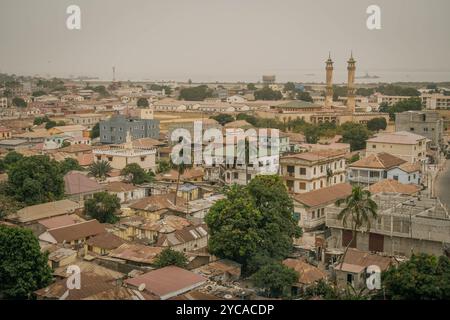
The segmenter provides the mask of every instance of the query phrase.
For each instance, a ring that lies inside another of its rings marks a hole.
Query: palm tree
[[[109,162],[105,160],[101,160],[103,161],[94,162],[89,168],[89,173],[93,176],[97,178],[104,179],[108,173],[112,170],[112,168]]]
[[[338,215],[338,219],[342,221],[344,227],[346,227],[349,220],[350,220],[352,233],[352,237],[345,249],[340,266],[341,270],[346,255],[349,248],[355,239],[357,230],[365,226],[368,232],[370,229],[370,219],[377,219],[377,211],[378,207],[375,201],[371,200],[371,194],[368,190],[364,190],[358,186],[352,188],[352,193],[347,198],[336,201],[336,206],[340,206],[341,204],[345,204],[345,206]]]

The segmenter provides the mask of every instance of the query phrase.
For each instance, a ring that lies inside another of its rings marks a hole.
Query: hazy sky
[[[0,0],[0,71],[19,74],[49,74],[58,76],[83,75],[111,78],[111,66],[116,65],[118,79],[133,79],[220,80],[246,80],[252,77],[258,80],[262,73],[275,73],[283,80],[283,74],[291,75],[306,69],[321,70],[330,50],[337,70],[344,72],[349,54],[352,49],[360,70],[370,70],[444,72],[450,76],[450,0],[149,0]],[[371,4],[380,5],[382,12],[382,30],[371,31],[366,28],[366,8]],[[80,5],[82,29],[70,31],[66,27],[66,7],[71,4]]]

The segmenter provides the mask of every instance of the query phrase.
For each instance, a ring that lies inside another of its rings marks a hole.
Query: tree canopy
[[[387,126],[387,123],[385,118],[373,118],[367,122],[367,128],[372,131],[376,131],[377,132],[381,130],[385,130]]]
[[[251,277],[252,282],[258,287],[263,290],[264,294],[269,297],[279,297],[285,295],[290,295],[289,288],[298,281],[298,273],[294,270],[278,262],[274,262],[263,266],[255,273]]]
[[[247,187],[232,185],[226,192],[226,198],[217,202],[210,210],[205,219],[210,232],[209,247],[211,253],[223,258],[228,258],[243,264],[245,272],[255,253],[278,260],[285,258],[292,251],[292,238],[300,236],[301,231],[293,217],[293,204],[280,177],[276,176],[262,175],[254,178]]]
[[[37,239],[33,234],[31,230],[15,227],[11,227],[0,225],[0,294],[7,298],[16,299],[22,299],[31,298],[34,291],[46,286],[51,282],[52,276],[51,270],[47,262],[47,254],[41,253],[39,243]]]
[[[27,107],[27,102],[23,99],[19,97],[15,97],[14,99],[13,97],[12,104],[17,107],[23,108]]]
[[[445,256],[436,257],[436,256],[424,254],[417,254],[410,257],[412,258],[396,267],[392,267],[382,274],[382,284],[385,289],[385,293],[388,298],[396,300],[450,300],[450,259]]]
[[[121,170],[121,175],[126,176],[129,182],[133,183],[135,185],[153,181],[154,175],[154,174],[151,170],[147,172],[136,163],[131,163]]]
[[[8,173],[8,182],[10,195],[19,201],[31,205],[58,200],[62,198],[64,194],[64,187],[63,176],[61,173],[59,165],[55,160],[50,160],[49,156],[36,155],[38,156],[25,157],[20,160],[11,167]]]
[[[214,92],[205,85],[201,85],[195,87],[185,88],[181,89],[179,97],[180,100],[193,101],[203,101],[205,98],[212,97],[212,93]]]
[[[406,100],[402,100],[392,105],[387,105],[389,104],[385,103],[380,104],[379,111],[382,112],[389,113],[390,118],[391,120],[395,120],[395,113],[399,113],[412,110],[421,110],[422,108],[422,103],[420,99],[421,98],[414,97]]]
[[[212,116],[209,118],[216,120],[222,126],[226,124],[234,121],[234,117],[232,115],[226,114],[217,114],[219,115]]]
[[[160,268],[168,266],[175,266],[183,268],[186,268],[188,263],[187,257],[181,252],[176,251],[170,248],[167,248],[163,250],[155,257],[154,267]]]
[[[263,88],[254,92],[255,99],[258,100],[278,100],[282,99],[282,95],[280,91],[276,91],[267,86]]]
[[[148,99],[144,98],[139,98],[137,102],[137,107],[142,108],[148,108],[149,106],[149,104]]]
[[[85,211],[86,215],[92,218],[97,220],[102,223],[116,223],[119,219],[116,214],[121,207],[120,200],[116,195],[105,192],[94,193],[94,197],[85,201]]]

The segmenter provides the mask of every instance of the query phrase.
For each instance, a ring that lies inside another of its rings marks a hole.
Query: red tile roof
[[[347,183],[336,184],[336,185],[300,194],[294,196],[294,199],[298,202],[309,207],[313,207],[323,205],[334,203],[336,200],[344,198],[350,195],[352,190],[352,186]]]

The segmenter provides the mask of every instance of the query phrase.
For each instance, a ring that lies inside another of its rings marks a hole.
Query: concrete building
[[[450,109],[450,96],[434,93],[436,94],[422,94],[421,99],[422,97],[422,103],[425,108],[431,110],[446,110]]]
[[[135,163],[145,170],[149,170],[156,171],[156,148],[144,149],[140,148],[138,149],[133,147],[130,134],[126,135],[126,141],[124,144],[111,146],[107,148],[95,149],[93,150],[94,160],[95,162],[104,161],[108,161],[113,169],[123,170],[128,164]]]
[[[126,139],[127,132],[130,132],[133,139],[148,138],[159,139],[160,130],[159,129],[159,120],[150,119],[130,118],[120,115],[115,115],[109,119],[100,121],[100,141],[107,144],[116,143],[123,143]]]
[[[428,111],[408,111],[401,113],[396,113],[395,118],[395,131],[407,131],[418,134],[425,137],[431,141],[432,147],[437,147],[443,143],[443,133],[444,127],[443,125],[444,121],[441,116],[438,112]]]
[[[426,253],[438,256],[450,254],[450,217],[447,211],[438,199],[421,196],[412,196],[393,193],[381,193],[371,196],[378,206],[377,219],[370,222],[371,227],[368,232],[364,226],[357,231],[356,238],[350,246],[363,251],[381,252],[393,255],[410,256],[414,253]],[[351,240],[352,234],[350,224],[344,225],[337,215],[343,208],[329,207],[326,213],[326,225],[330,230],[331,234],[327,239],[327,247],[343,250]]]
[[[106,116],[102,114],[90,113],[88,114],[80,114],[68,115],[67,118],[71,120],[72,124],[85,126],[90,129],[96,125],[97,123],[106,118]]]
[[[298,221],[298,225],[307,232],[315,230],[324,226],[325,224],[325,212],[327,207],[334,204],[337,200],[345,198],[351,194],[352,188],[350,184],[346,183],[336,184],[336,185],[300,194],[293,195],[294,205],[294,218]]]
[[[427,143],[428,139],[423,136],[414,133],[403,131],[391,133],[380,133],[367,140],[366,145],[366,156],[368,156],[382,152],[386,152],[403,159],[411,163],[421,162],[422,163],[426,162]]]
[[[280,159],[281,174],[285,181],[289,192],[299,193],[303,193],[345,182],[346,169],[345,156],[346,152],[341,150],[324,150],[318,151],[294,154],[282,157]]]

